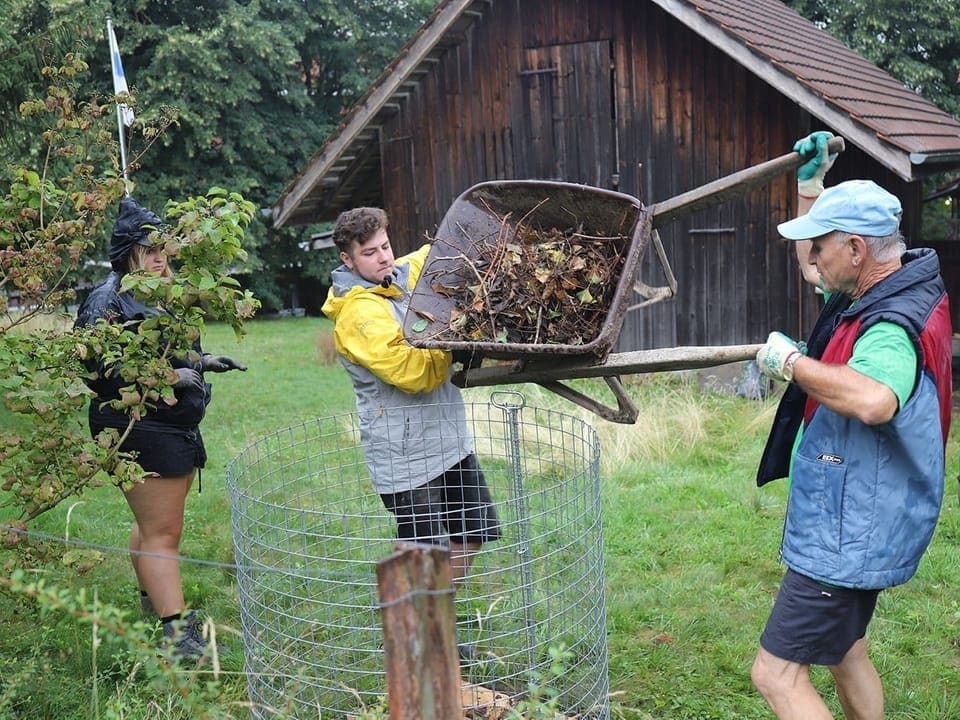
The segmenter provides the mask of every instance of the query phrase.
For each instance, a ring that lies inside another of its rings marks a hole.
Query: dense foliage
[[[141,0],[9,0],[10,8],[0,33],[0,147],[7,158],[40,152],[34,127],[15,116],[18,104],[43,88],[39,70],[46,62],[58,62],[65,51],[76,51],[92,68],[79,94],[109,100],[113,92],[104,18],[111,15],[126,76],[139,119],[130,130],[132,144],[148,128],[167,121],[173,124],[156,143],[129,157],[137,197],[149,207],[162,208],[167,200],[203,193],[211,186],[230,187],[260,208],[269,208],[339,121],[342,114],[381,73],[434,7],[431,0],[326,0],[266,2],[235,0],[145,2]],[[303,270],[316,277],[325,277],[324,259],[299,247],[316,226],[275,232],[261,215],[247,232],[246,282],[271,310],[290,304],[289,286]]]

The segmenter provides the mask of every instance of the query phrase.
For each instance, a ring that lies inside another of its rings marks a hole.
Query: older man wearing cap
[[[846,718],[871,720],[883,717],[883,693],[880,678],[868,656],[865,636],[880,590],[906,582],[914,573],[935,529],[943,494],[944,452],[951,411],[951,334],[949,308],[936,253],[929,249],[906,250],[900,231],[900,200],[869,180],[851,180],[823,190],[823,178],[833,161],[825,146],[831,135],[822,131],[797,142],[795,149],[809,159],[798,173],[800,216],[777,227],[784,239],[794,241],[805,279],[823,289],[827,302],[806,344],[772,332],[756,358],[764,375],[788,382],[758,469],[757,485],[789,476],[790,486],[781,551],[787,570],[765,629],[752,670],[753,682],[779,719],[818,720],[833,717],[809,677],[809,665],[825,665],[831,670]]]

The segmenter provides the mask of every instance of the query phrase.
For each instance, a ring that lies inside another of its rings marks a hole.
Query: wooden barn
[[[454,199],[477,182],[501,179],[546,179],[580,183],[630,194],[649,206],[790,151],[796,138],[821,128],[845,137],[847,149],[836,162],[827,184],[854,177],[871,178],[901,197],[905,208],[903,229],[910,245],[921,244],[922,177],[960,168],[960,123],[776,0],[445,0],[286,189],[273,208],[276,226],[333,221],[340,211],[359,205],[381,205],[391,214],[391,237],[398,255],[421,244],[433,231]],[[772,328],[803,335],[817,314],[818,301],[801,282],[791,248],[777,236],[776,225],[795,213],[795,176],[791,173],[715,207],[682,216],[659,230],[664,252],[678,283],[675,297],[628,312],[618,350],[761,342]],[[638,279],[655,287],[666,283],[652,248],[644,257]],[[960,273],[944,267],[953,296],[960,298]]]

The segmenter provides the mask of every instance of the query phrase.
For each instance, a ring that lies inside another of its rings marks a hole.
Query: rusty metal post
[[[459,660],[456,644],[454,599],[448,550],[437,546],[408,542],[396,542],[393,555],[376,564],[383,631],[390,720],[450,720],[463,717]]]

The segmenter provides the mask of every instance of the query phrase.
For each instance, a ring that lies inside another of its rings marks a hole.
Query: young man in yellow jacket
[[[459,389],[449,381],[452,356],[447,350],[415,348],[403,338],[403,319],[430,245],[395,260],[387,231],[388,219],[382,208],[359,207],[340,214],[332,234],[343,264],[331,273],[332,285],[322,310],[333,321],[336,348],[354,386],[362,445],[373,486],[385,505],[396,517],[398,538],[449,546],[454,587],[461,583],[482,543],[500,538],[500,525],[488,488],[474,452],[474,441],[467,425],[464,405]]]

